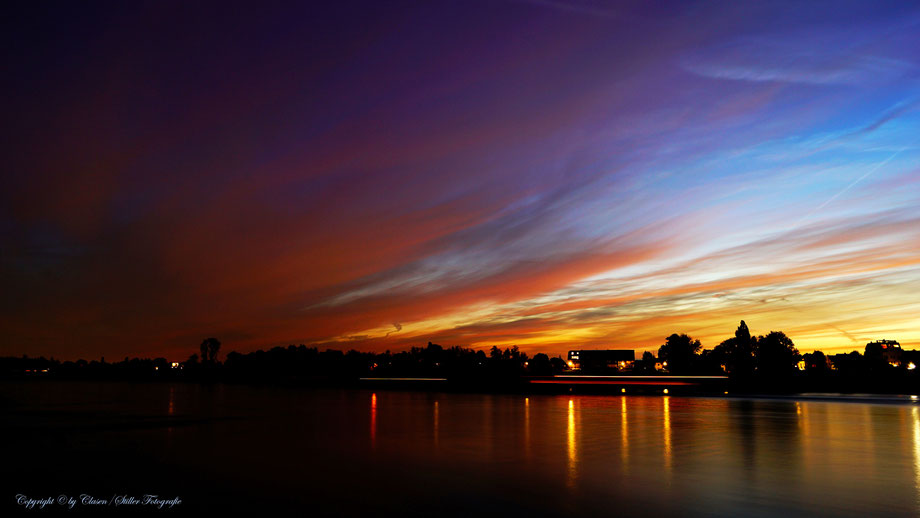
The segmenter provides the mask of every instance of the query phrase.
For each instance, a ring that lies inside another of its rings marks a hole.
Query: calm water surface
[[[5,435],[11,437],[10,459],[22,469],[6,492],[56,495],[63,492],[113,494],[151,491],[183,498],[185,509],[217,507],[264,508],[295,507],[323,515],[434,515],[466,516],[475,514],[733,516],[915,516],[920,514],[920,407],[912,404],[635,396],[531,396],[319,390],[183,384],[58,383],[0,383]]]

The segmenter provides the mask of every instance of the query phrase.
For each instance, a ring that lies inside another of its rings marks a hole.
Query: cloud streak
[[[187,358],[205,336],[218,336],[230,351],[296,343],[370,350],[398,349],[431,341],[480,347],[518,345],[528,351],[562,352],[571,346],[654,348],[671,332],[689,332],[711,347],[729,335],[743,317],[755,332],[784,329],[802,349],[847,347],[881,337],[920,347],[915,294],[920,285],[918,158],[916,9],[815,5],[798,7],[794,18],[781,6],[619,7],[614,14],[591,3],[532,2],[433,4],[398,10],[371,3],[214,12],[193,6],[126,6],[119,13],[86,12],[83,28],[29,8],[10,17],[9,35],[31,44],[11,64],[9,123],[4,131],[10,158],[0,188],[0,354],[111,357],[140,354]],[[155,20],[176,20],[168,39]]]

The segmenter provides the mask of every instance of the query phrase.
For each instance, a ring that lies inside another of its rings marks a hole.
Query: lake
[[[4,433],[13,475],[5,485],[7,504],[16,507],[16,494],[38,497],[88,494],[100,499],[149,493],[183,500],[174,510],[230,509],[257,510],[297,509],[312,515],[463,516],[479,515],[834,516],[915,516],[920,514],[920,407],[906,399],[893,402],[645,396],[523,396],[390,391],[328,390],[235,385],[151,384],[38,381],[0,383]]]

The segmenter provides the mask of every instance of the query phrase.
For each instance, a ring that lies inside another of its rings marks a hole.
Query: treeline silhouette
[[[253,376],[259,378],[310,376],[333,377],[421,377],[463,379],[504,379],[515,378],[528,374],[550,375],[563,372],[567,367],[562,357],[550,358],[545,354],[536,354],[532,360],[516,346],[504,349],[493,346],[488,355],[484,351],[456,346],[444,348],[440,345],[429,342],[426,347],[413,347],[406,351],[375,353],[352,350],[345,352],[329,349],[321,352],[315,347],[298,346],[276,347],[267,351],[261,350],[245,354],[234,352],[228,354],[223,365],[229,377]]]
[[[202,342],[200,354],[193,354],[184,362],[172,363],[163,358],[147,359],[127,358],[119,362],[106,362],[104,358],[98,360],[59,361],[54,359],[21,357],[0,358],[0,375],[48,375],[64,379],[123,379],[146,380],[169,379],[272,382],[316,382],[353,381],[363,377],[404,377],[445,378],[461,382],[514,382],[527,375],[549,376],[567,371],[568,367],[564,359],[540,353],[531,358],[516,346],[504,349],[493,346],[489,352],[456,346],[446,348],[429,342],[426,347],[413,347],[406,351],[377,353],[328,349],[322,351],[302,344],[256,351],[248,353],[229,352],[223,362],[218,361],[220,342],[213,337]]]
[[[659,349],[657,358],[648,351],[636,362],[632,372],[649,374],[658,370],[656,366],[665,365],[664,372],[676,375],[727,375],[730,379],[730,387],[736,390],[782,392],[820,391],[827,392],[894,392],[917,393],[920,389],[920,373],[915,369],[920,363],[920,351],[902,351],[897,347],[897,363],[882,349],[887,343],[875,342],[867,344],[864,355],[858,351],[830,356],[819,350],[801,355],[794,343],[783,331],[772,331],[765,335],[753,336],[743,319],[732,337],[723,341],[712,349],[703,349],[700,342],[685,334],[671,334]]]
[[[820,351],[800,355],[792,340],[779,330],[759,336],[753,336],[742,320],[732,336],[711,349],[704,349],[700,341],[685,334],[671,334],[659,348],[657,357],[649,351],[627,366],[614,365],[576,371],[560,356],[550,357],[542,352],[530,357],[515,346],[503,349],[494,346],[487,352],[459,346],[445,347],[430,342],[424,347],[413,347],[406,351],[378,353],[329,349],[321,350],[301,344],[245,353],[231,352],[220,362],[221,341],[209,337],[200,344],[199,352],[182,362],[171,362],[164,358],[147,359],[127,358],[119,362],[100,360],[59,361],[53,358],[0,357],[0,375],[4,378],[30,376],[63,379],[172,380],[318,384],[352,384],[363,378],[444,378],[454,387],[492,389],[520,388],[531,378],[568,374],[617,375],[720,375],[728,377],[726,388],[735,391],[760,392],[886,392],[917,393],[920,389],[920,351],[901,351],[898,346],[899,362],[892,362],[879,341],[868,344],[864,355],[857,351],[829,356]]]

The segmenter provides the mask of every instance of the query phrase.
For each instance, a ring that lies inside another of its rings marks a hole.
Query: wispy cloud
[[[785,329],[801,348],[846,346],[885,335],[920,347],[916,295],[920,286],[918,144],[916,10],[908,7],[801,6],[794,12],[777,5],[668,7],[536,0],[492,4],[442,3],[397,10],[380,3],[359,23],[351,10],[334,3],[320,6],[323,16],[268,9],[256,18],[229,11],[206,26],[182,22],[168,5],[146,5],[116,28],[88,11],[86,28],[55,25],[47,31],[16,30],[34,56],[12,64],[11,76],[24,82],[10,97],[9,161],[0,190],[1,353],[61,355],[185,354],[205,336],[219,336],[230,350],[296,343],[383,350],[433,341],[476,346],[511,345],[554,353],[574,345],[653,348],[670,332],[691,332],[712,347],[745,318],[757,332]],[[153,21],[166,17],[179,21],[167,39]]]
[[[917,70],[917,64],[908,60],[879,54],[855,43],[840,32],[810,31],[797,34],[774,34],[755,37],[747,36],[721,42],[692,52],[682,58],[681,65],[686,71],[709,78],[739,81],[793,83],[817,85],[853,85],[893,81]]]

